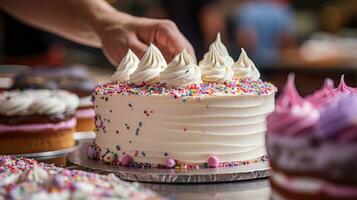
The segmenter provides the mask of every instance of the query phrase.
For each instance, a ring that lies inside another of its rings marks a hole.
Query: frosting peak
[[[231,67],[232,66],[234,62],[233,58],[229,55],[228,51],[224,44],[222,42],[221,38],[221,34],[219,33],[217,33],[216,40],[210,45],[209,49],[216,48],[219,54],[223,59],[226,62],[227,66]]]
[[[140,61],[136,55],[129,49],[127,53],[122,59],[117,68],[115,73],[111,76],[111,81],[125,82],[130,80],[130,76],[137,68]]]
[[[193,59],[185,49],[182,52],[175,56],[173,60],[169,63],[168,67],[165,71],[161,72],[160,76],[161,82],[166,83],[168,87],[182,88],[192,84],[197,84],[201,82],[201,73],[199,68],[195,63]]]
[[[167,68],[167,64],[163,56],[160,51],[155,45],[151,43],[148,49],[138,65],[138,67],[130,77],[130,81],[135,84],[139,85],[143,83],[148,84],[152,84],[158,82],[159,82],[159,74]]]
[[[225,82],[230,81],[233,79],[233,75],[234,73],[231,67],[227,66],[227,62],[223,61],[225,60],[219,55],[218,51],[214,46],[208,50],[210,51],[205,55],[203,60],[199,62],[199,66],[201,70],[202,74],[202,80],[209,82]]]
[[[340,81],[339,85],[338,86],[335,90],[336,92],[341,93],[353,93],[354,91],[354,89],[346,85],[344,78],[344,75],[342,75]]]
[[[269,115],[267,119],[268,125],[268,132],[274,134],[282,134],[291,136],[309,133],[313,130],[313,128],[317,121],[319,117],[319,113],[309,102],[305,100],[297,93],[296,88],[294,82],[294,76],[292,73],[288,78],[287,82],[284,88],[283,92],[277,101],[276,108],[275,112]]]
[[[234,76],[240,79],[242,79],[249,78],[253,80],[257,80],[260,78],[260,74],[252,60],[248,57],[244,49],[242,47],[241,49],[241,53],[238,59],[238,61],[233,64],[232,67],[234,71]]]

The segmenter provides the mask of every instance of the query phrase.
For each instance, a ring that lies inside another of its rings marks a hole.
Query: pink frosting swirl
[[[308,101],[315,107],[317,108],[321,108],[324,104],[325,105],[333,99],[336,95],[334,84],[332,80],[330,79],[325,79],[323,86],[312,94],[307,96],[306,99]]]
[[[287,82],[281,95],[277,100],[275,112],[271,113],[267,118],[268,128],[268,134],[279,134],[293,136],[311,133],[319,117],[319,113],[317,109],[308,101],[302,98],[298,93],[296,89],[294,81],[295,77],[293,74],[290,74],[288,78]]]

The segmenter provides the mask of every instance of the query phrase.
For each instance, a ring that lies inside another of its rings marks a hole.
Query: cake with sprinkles
[[[34,160],[25,158],[20,158],[12,156],[0,156],[0,199],[15,200],[21,200],[30,199],[36,200],[43,199],[66,200],[84,200],[82,199],[95,200],[99,199],[102,200],[112,199],[133,200],[156,200],[163,199],[155,193],[150,190],[144,188],[136,183],[130,183],[122,181],[113,174],[107,175],[102,175],[76,170],[69,170],[38,162]]]
[[[346,85],[342,76],[339,86],[335,88],[330,80],[325,81],[325,85],[313,94],[303,98],[297,93],[294,83],[294,78],[292,74],[288,79],[282,95],[278,98],[275,111],[268,116],[267,150],[270,162],[273,172],[270,178],[272,189],[272,199],[277,200],[285,199],[288,200],[310,200],[314,199],[325,200],[348,200],[357,199],[357,104],[357,90]]]
[[[72,136],[76,126],[76,119],[74,115],[79,101],[77,96],[66,91],[60,90],[30,90],[16,91],[7,91],[0,94],[0,154],[18,154],[44,152],[64,149],[72,147],[75,143]]]
[[[185,49],[173,58],[168,65],[158,48],[151,44],[140,61],[130,49],[122,60],[116,72],[111,78],[112,82],[101,85],[96,88],[92,98],[96,113],[96,138],[93,144],[88,148],[88,157],[99,160],[103,163],[134,167],[185,168],[214,167],[236,166],[266,159],[265,141],[266,121],[266,115],[274,110],[274,96],[277,89],[270,83],[260,80],[260,74],[243,49],[237,63],[230,57],[218,34],[216,41],[210,45],[209,50],[204,56],[203,60],[197,65]]]

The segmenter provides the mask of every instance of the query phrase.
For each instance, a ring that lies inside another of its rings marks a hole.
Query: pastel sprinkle
[[[255,81],[248,79],[234,79],[233,81],[224,83],[218,83],[202,82],[204,83],[190,85],[184,88],[177,89],[168,87],[164,84],[160,83],[149,85],[139,85],[139,86],[129,83],[120,83],[116,82],[108,83],[100,85],[95,88],[95,93],[100,94],[108,95],[113,94],[132,95],[145,96],[166,95],[170,95],[176,99],[180,97],[194,96],[217,95],[267,95],[277,91],[276,90],[275,86],[268,82],[265,82],[261,80]],[[129,107],[133,107],[131,103],[128,103]]]
[[[176,163],[174,159],[168,158],[170,159],[166,159],[166,166],[167,168],[171,168],[175,167]]]
[[[214,156],[210,156],[208,159],[208,162],[207,163],[209,167],[214,168],[218,167],[220,163],[220,161],[218,157]]]

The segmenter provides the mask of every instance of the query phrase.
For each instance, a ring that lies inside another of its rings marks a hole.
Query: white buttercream
[[[150,44],[149,48],[148,49],[143,57],[139,63],[138,66],[137,70],[130,76],[130,82],[131,82],[138,85],[143,83],[148,84],[152,84],[158,82],[159,82],[159,74],[167,68],[167,64],[163,56],[160,51],[154,44]]]
[[[199,66],[201,70],[202,76],[202,80],[210,82],[224,82],[231,81],[233,77],[234,73],[231,67],[227,66],[227,62],[224,61],[224,60],[219,54],[218,50],[214,47],[213,47],[211,48],[210,48],[208,53],[207,53],[202,61],[200,61]]]
[[[79,105],[80,109],[82,107],[92,106],[93,104],[91,101],[91,96],[87,96],[83,97],[80,97],[79,100]]]
[[[167,69],[160,74],[160,81],[167,84],[170,87],[180,88],[185,87],[192,84],[197,84],[201,82],[201,73],[199,68],[195,63],[193,59],[190,55],[186,50],[183,50],[182,52],[175,56],[173,60],[169,64]]]
[[[223,43],[222,44],[221,35],[222,34],[218,33],[215,41],[210,45],[209,49],[214,48],[214,46],[217,50],[219,54],[223,59],[229,67],[233,65],[234,61],[232,57],[229,54],[227,49]]]
[[[241,52],[241,53],[238,59],[238,61],[233,64],[232,67],[234,71],[234,77],[241,79],[244,79],[249,78],[256,81],[257,80],[260,78],[260,74],[252,60],[248,57],[244,49],[242,47]]]
[[[111,77],[111,81],[125,82],[130,80],[130,76],[137,68],[140,61],[138,57],[129,49],[126,55],[124,56],[116,69],[116,71]]]
[[[20,177],[19,176],[19,181],[22,182],[29,181],[37,183],[44,183],[49,177],[49,173],[45,170],[38,166],[34,165],[33,168],[29,169],[28,169],[22,173]]]
[[[274,94],[263,96],[208,96],[201,98],[187,97],[184,102],[169,95],[157,96],[113,95],[109,101],[95,101],[96,113],[103,118],[110,119],[110,123],[103,121],[106,128],[105,132],[100,128],[96,133],[96,143],[103,149],[108,149],[121,155],[125,152],[130,155],[134,155],[135,151],[144,152],[145,156],[139,153],[137,156],[133,156],[134,161],[161,164],[165,164],[167,157],[163,154],[168,152],[168,157],[196,164],[204,164],[211,153],[217,155],[222,162],[245,160],[257,158],[265,154],[264,138],[266,129],[265,116],[274,109]],[[153,110],[149,117],[142,112]],[[95,99],[100,99],[103,95],[98,93]],[[116,145],[120,146],[120,151],[116,150]],[[125,124],[130,125],[130,129],[126,128]],[[138,127],[138,135],[135,134]],[[127,106],[130,102],[132,107]],[[113,112],[108,112],[109,108]]]
[[[5,92],[0,94],[0,114],[9,116],[20,115],[33,115],[31,114],[47,115],[58,114],[68,112],[74,112],[78,106],[79,102],[78,97],[75,95],[65,91],[59,90],[52,91],[48,90],[26,90],[22,92],[20,91],[13,91]]]

